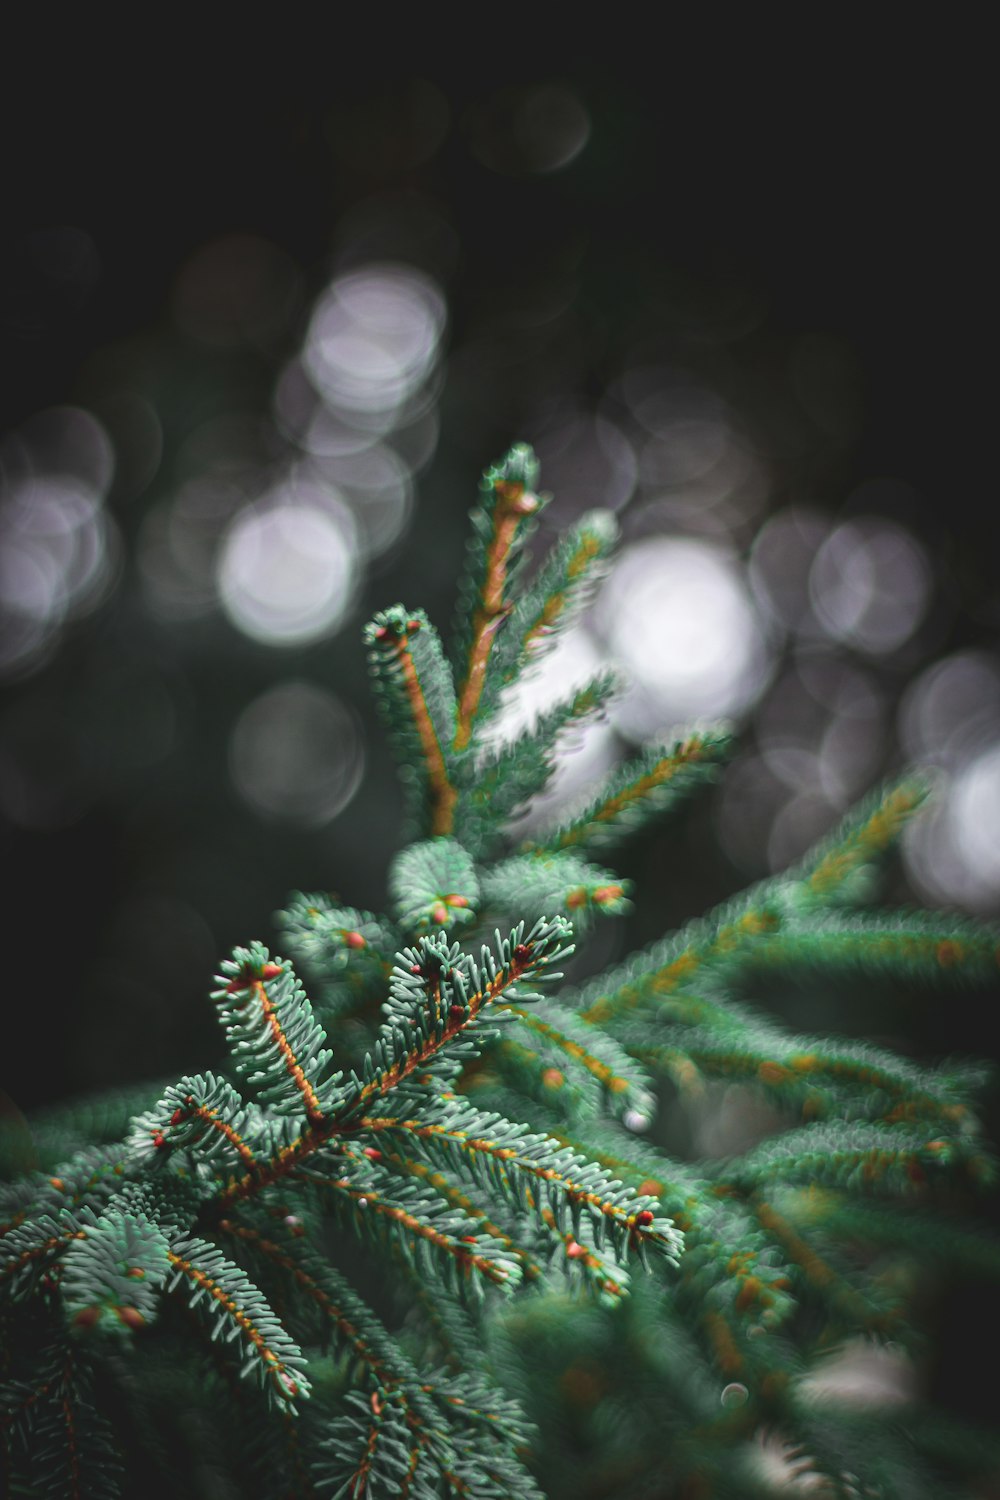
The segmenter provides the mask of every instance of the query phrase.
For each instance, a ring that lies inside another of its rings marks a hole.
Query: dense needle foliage
[[[542,505],[532,451],[520,445],[482,478],[450,660],[425,614],[397,604],[366,628],[373,679],[401,762],[413,837],[389,871],[390,912],[361,912],[324,893],[295,894],[279,917],[281,954],[256,941],[224,961],[211,996],[228,1048],[222,1069],[52,1112],[34,1123],[38,1168],[3,1187],[0,1236],[3,1434],[9,1489],[22,1496],[182,1495],[488,1497],[757,1496],[803,1487],[826,1495],[970,1495],[993,1464],[988,1437],[914,1400],[880,1411],[822,1396],[823,1376],[847,1350],[882,1345],[898,1363],[919,1337],[915,1269],[934,1263],[996,1272],[999,1248],[968,1213],[993,1172],[974,1113],[982,1070],[959,1062],[925,1067],[864,1042],[793,1034],[746,996],[763,975],[988,983],[997,966],[997,933],[946,914],[870,910],[870,869],[925,798],[919,775],[881,789],[795,869],[755,885],[599,976],[561,989],[559,966],[592,925],[627,909],[629,886],[604,864],[609,847],[719,774],[729,737],[703,725],[624,764],[555,827],[517,843],[508,827],[551,780],[558,745],[599,714],[615,687],[609,674],[566,696],[513,741],[496,733],[505,701],[586,601],[616,539],[611,516],[586,515],[526,582],[525,547]],[[681,1165],[645,1134],[664,1095],[694,1102],[714,1079],[741,1083],[774,1106],[775,1130],[732,1160]]]

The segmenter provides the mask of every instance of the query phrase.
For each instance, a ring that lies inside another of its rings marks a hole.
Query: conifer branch
[[[821,1255],[817,1248],[784,1217],[768,1199],[756,1194],[751,1206],[758,1221],[770,1237],[780,1246],[783,1253],[806,1281],[827,1301],[842,1313],[848,1327],[887,1334],[898,1324],[902,1310],[898,1303],[881,1307],[850,1284],[846,1277]]]
[[[460,607],[463,627],[458,650],[459,686],[453,743],[454,751],[462,751],[468,746],[484,690],[489,662],[497,632],[508,614],[506,593],[512,568],[542,502],[534,492],[538,465],[527,445],[515,445],[500,464],[485,472],[480,486],[479,503],[473,512],[474,542],[466,572]]]
[[[417,1372],[392,1342],[371,1311],[333,1268],[319,1261],[315,1253],[298,1239],[292,1247],[248,1224],[234,1219],[222,1219],[219,1225],[220,1231],[237,1239],[265,1261],[282,1271],[319,1310],[340,1344],[368,1370],[373,1386],[403,1390],[407,1404],[415,1407],[415,1420],[428,1420],[430,1408],[422,1409]]]
[[[613,773],[594,799],[577,815],[545,837],[540,843],[526,846],[557,851],[572,848],[596,848],[636,827],[653,815],[664,812],[683,796],[716,776],[721,762],[731,753],[731,736],[718,730],[706,730],[692,733],[669,750],[654,747]]]
[[[970,984],[985,982],[1000,970],[1000,933],[995,928],[951,915],[913,911],[872,915],[865,913],[831,914],[799,924],[787,923],[782,929],[763,935],[742,955],[742,963],[753,970],[806,968],[831,973],[853,972],[896,978],[903,975],[915,981],[953,981]]]
[[[721,731],[698,729],[617,769],[584,807],[536,843],[511,852],[509,825],[549,783],[561,742],[602,709],[614,685],[606,673],[542,714],[529,731],[498,747],[491,720],[593,589],[614,536],[611,518],[588,515],[524,586],[524,546],[540,507],[532,452],[521,445],[484,478],[464,584],[453,675],[426,615],[392,607],[366,630],[376,688],[400,753],[418,839],[394,860],[390,918],[343,905],[336,895],[294,895],[279,920],[317,992],[317,1014],[290,966],[259,943],[234,951],[213,995],[229,1053],[220,1068],[40,1117],[31,1160],[31,1121],[0,1132],[0,1164],[16,1179],[0,1188],[0,1446],[13,1493],[110,1497],[119,1491],[118,1441],[97,1405],[109,1390],[156,1467],[211,1465],[223,1482],[271,1500],[297,1495],[542,1500],[524,1462],[534,1438],[522,1401],[542,1420],[535,1456],[562,1494],[731,1493],[747,1500],[770,1491],[748,1458],[761,1432],[778,1433],[790,1471],[841,1495],[917,1487],[937,1496],[963,1467],[966,1425],[898,1407],[893,1425],[809,1402],[810,1377],[838,1338],[920,1336],[907,1277],[883,1286],[874,1249],[893,1246],[906,1262],[1000,1277],[1000,1243],[962,1218],[965,1205],[996,1175],[974,1113],[984,1070],[968,1063],[919,1064],[862,1040],[796,1035],[743,993],[749,976],[800,973],[985,984],[997,978],[1000,943],[995,928],[948,914],[858,911],[873,895],[869,872],[927,790],[913,774],[877,793],[791,870],[755,884],[573,992],[542,999],[577,924],[623,912],[629,885],[589,855],[716,774],[729,746]],[[716,1079],[750,1086],[776,1108],[771,1135],[723,1160],[683,1166],[641,1135],[654,1113],[654,1073],[677,1084],[670,1123]],[[376,1253],[419,1318],[416,1329],[391,1335],[330,1262],[346,1235]],[[533,1288],[525,1311],[473,1319],[488,1294]],[[464,952],[452,933],[500,923],[494,944]],[[211,1335],[208,1363],[186,1337],[185,1321]],[[404,1350],[409,1338],[446,1368],[419,1368]],[[191,1455],[174,1453],[179,1413],[191,1435]],[[337,1073],[327,1032],[357,1068]],[[566,1433],[583,1436],[584,1460],[568,1451]],[[653,1274],[631,1280],[634,1258]]]
[[[600,716],[617,687],[617,678],[611,671],[600,674],[537,718],[532,729],[511,741],[490,748],[477,766],[475,780],[461,792],[460,821],[463,838],[472,853],[482,860],[505,843],[504,824],[544,790],[556,769],[558,752],[565,749],[588,722]]]
[[[340,1074],[328,1075],[333,1053],[324,1045],[325,1035],[316,1021],[307,997],[290,967],[279,960],[272,961],[266,947],[258,943],[248,948],[236,948],[232,959],[224,962],[212,995],[235,1062],[250,1086],[280,1114],[304,1114],[311,1123],[318,1123],[334,1105]]]
[[[845,819],[837,830],[805,858],[797,873],[798,880],[811,899],[828,900],[842,890],[852,875],[883,853],[898,837],[905,825],[929,795],[930,785],[925,778],[909,775],[875,793]]]
[[[543,1087],[561,1087],[565,1079],[557,1080],[550,1074],[568,1066],[571,1072],[582,1072],[598,1086],[601,1102],[609,1114],[618,1116],[629,1108],[650,1119],[655,1112],[655,1099],[644,1069],[615,1040],[591,1027],[575,1013],[552,1001],[545,1001],[531,1012],[511,1003],[504,1008],[530,1034],[532,1040],[542,1051],[520,1047],[507,1037],[496,1056],[501,1065],[509,1058],[535,1076]]]
[[[511,683],[537,663],[586,604],[605,571],[607,560],[618,536],[618,524],[610,511],[593,511],[584,516],[563,540],[558,542],[532,582],[517,602],[496,647],[497,678],[504,686]]]
[[[454,720],[454,688],[437,636],[423,611],[406,612],[401,605],[377,614],[365,633],[374,680],[391,732],[396,738],[402,764],[412,778],[416,772],[411,810],[432,836],[451,834],[457,793],[445,748],[449,743],[449,729]]]
[[[244,1374],[255,1373],[260,1386],[275,1401],[284,1406],[310,1394],[310,1382],[305,1374],[306,1360],[248,1276],[209,1242],[194,1236],[166,1252],[173,1274],[167,1288],[175,1291],[183,1282],[188,1284],[189,1303],[193,1306],[207,1298],[206,1307],[214,1323],[212,1338],[239,1339],[243,1348]]]
[[[481,1186],[492,1186],[519,1213],[532,1206],[539,1218],[548,1209],[561,1233],[569,1212],[575,1237],[579,1235],[582,1213],[588,1213],[599,1249],[608,1231],[618,1260],[622,1261],[642,1243],[654,1248],[671,1260],[676,1259],[681,1242],[669,1222],[654,1217],[655,1199],[637,1196],[634,1190],[606,1177],[592,1162],[544,1136],[534,1135],[500,1117],[455,1104],[446,1123],[423,1123],[418,1120],[374,1117],[364,1120],[366,1130],[398,1134],[451,1169],[460,1170]],[[535,1184],[530,1202],[525,1189],[528,1181]]]

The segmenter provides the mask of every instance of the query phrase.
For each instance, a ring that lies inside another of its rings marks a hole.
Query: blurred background
[[[271,914],[292,888],[338,890],[350,904],[380,906],[402,804],[366,683],[360,628],[375,609],[400,599],[448,627],[478,473],[516,438],[536,445],[551,503],[536,551],[588,507],[611,506],[624,532],[619,558],[591,612],[553,661],[540,693],[615,659],[631,687],[563,773],[565,797],[637,745],[694,719],[730,718],[740,730],[740,752],[714,795],[621,856],[641,895],[634,917],[602,932],[587,963],[595,967],[797,856],[876,781],[911,760],[941,768],[942,790],[889,874],[886,897],[994,915],[1000,907],[1000,598],[986,394],[986,147],[967,58],[938,37],[829,38],[814,17],[809,35],[672,34],[669,50],[566,40],[549,57],[515,45],[457,62],[397,36],[331,54],[292,21],[218,52],[191,38],[176,62],[146,35],[114,40],[134,50],[124,71],[108,39],[60,34],[9,48],[0,257],[0,825],[8,884],[6,1005],[23,1038],[3,1062],[9,1110],[25,1110],[89,1088],[211,1066],[219,1046],[205,997],[216,963],[234,943],[272,937]],[[980,1005],[883,991],[846,996],[817,989],[776,999],[796,1026],[871,1033],[915,1053],[985,1052],[991,1036]]]

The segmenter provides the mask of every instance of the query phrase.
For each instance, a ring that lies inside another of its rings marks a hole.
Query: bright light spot
[[[384,262],[340,275],[314,307],[303,355],[306,372],[329,405],[347,412],[363,414],[397,409],[418,387],[433,369],[446,317],[444,296],[434,280],[414,267]]]
[[[879,517],[865,517],[841,524],[822,545],[813,563],[809,580],[811,600],[820,623],[830,636],[873,654],[891,652],[907,641],[922,619],[930,599],[932,579],[930,567],[923,549],[906,529]]]
[[[972,762],[956,781],[952,796],[955,824],[955,837],[971,868],[976,871],[981,883],[1000,894],[1000,748],[995,748]]]
[[[355,579],[356,541],[350,518],[344,509],[308,502],[306,497],[285,501],[278,495],[241,511],[223,537],[217,567],[217,583],[223,606],[234,625],[252,638],[276,645],[298,645],[328,635],[337,627],[352,602]]]
[[[933,664],[909,688],[900,708],[900,736],[907,753],[915,759],[953,766],[1000,739],[1000,661],[985,652],[970,651],[955,654]]]
[[[645,739],[702,716],[736,715],[749,707],[763,690],[771,667],[759,622],[740,569],[724,550],[701,541],[653,537],[625,549],[599,595],[595,614],[614,658],[621,662],[632,682],[628,692],[611,708],[615,722],[632,738]]]
[[[977,912],[995,912],[1000,905],[1000,748],[994,747],[964,765],[956,774],[943,798],[940,794],[927,813],[912,823],[904,833],[903,846],[908,870],[915,885],[929,901],[955,903]]]
[[[229,755],[232,778],[243,799],[263,817],[301,826],[318,827],[328,823],[351,801],[361,782],[364,766],[364,750],[360,722],[353,711],[330,692],[307,682],[292,680],[267,690],[243,711],[232,732]]]

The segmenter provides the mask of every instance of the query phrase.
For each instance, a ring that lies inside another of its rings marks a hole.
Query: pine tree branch
[[[376,688],[391,730],[395,734],[402,764],[420,777],[413,790],[427,803],[427,832],[435,836],[451,834],[457,793],[446,749],[455,712],[453,683],[437,636],[423,611],[406,612],[401,605],[379,613],[365,630]],[[419,815],[419,806],[414,802],[413,813]]]
[[[455,752],[467,749],[484,689],[490,656],[498,631],[509,612],[505,597],[512,568],[542,501],[532,492],[538,465],[527,445],[516,445],[499,465],[484,474],[473,519],[475,543],[466,570],[460,608],[467,623],[460,648],[460,673],[453,745]]]
[[[306,1362],[299,1348],[289,1337],[260,1292],[241,1269],[225,1259],[214,1244],[195,1237],[180,1242],[167,1256],[174,1273],[167,1289],[174,1290],[184,1281],[194,1288],[191,1306],[207,1296],[215,1324],[212,1339],[225,1334],[228,1341],[237,1336],[242,1342],[246,1369],[255,1372],[262,1387],[281,1406],[310,1395],[310,1383],[304,1373]]]
[[[525,845],[530,849],[558,851],[573,848],[596,848],[636,827],[651,816],[665,811],[683,796],[714,777],[722,760],[731,752],[732,737],[718,730],[695,731],[668,751],[655,748],[614,772],[592,802],[577,815],[538,842]]]

